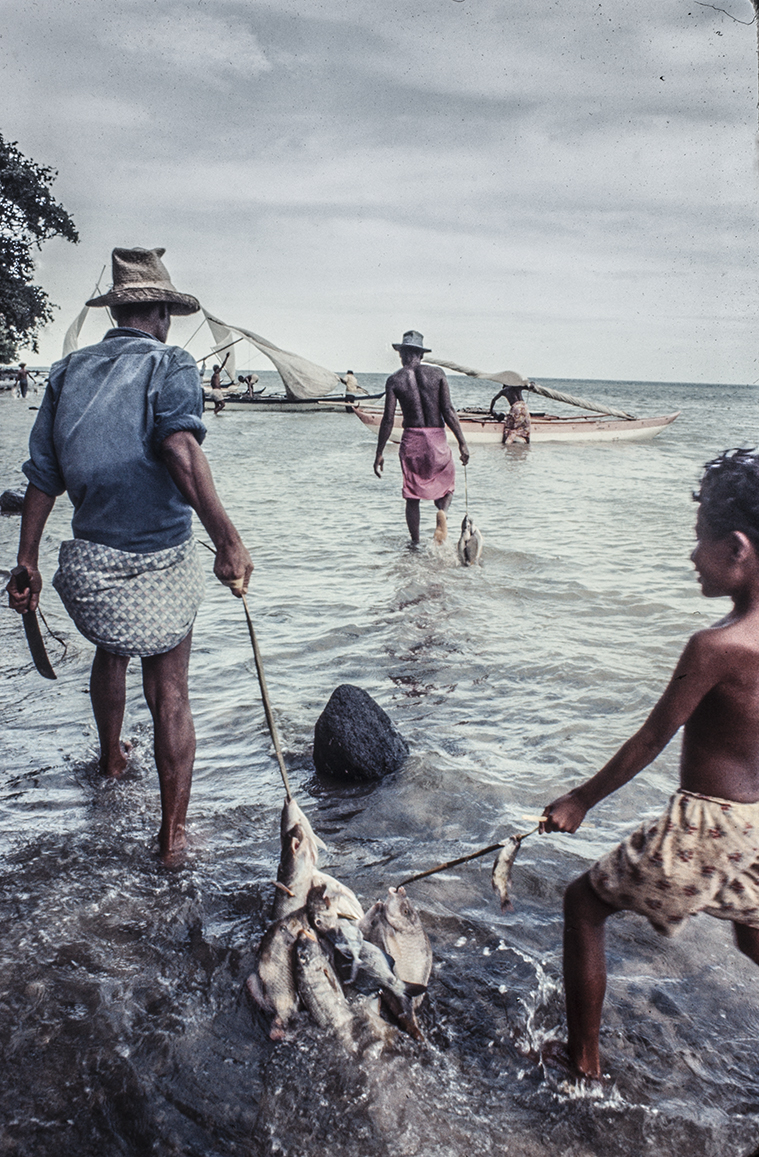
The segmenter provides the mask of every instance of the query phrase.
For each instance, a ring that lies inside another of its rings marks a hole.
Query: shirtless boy
[[[660,934],[673,936],[691,915],[702,912],[733,922],[736,947],[759,965],[759,502],[759,457],[745,450],[733,450],[707,464],[698,495],[697,544],[691,556],[705,597],[731,596],[734,609],[716,624],[695,634],[687,643],[666,690],[643,725],[595,776],[545,807],[541,831],[575,833],[590,808],[634,777],[658,755],[683,725],[679,788],[658,820],[646,822],[566,889],[564,909],[564,974],[568,1032],[567,1045],[546,1049],[544,1058],[565,1064],[576,1076],[600,1078],[599,1033],[606,982],[604,923],[615,911],[630,910],[646,916]]]
[[[447,535],[446,513],[452,500],[455,480],[455,468],[445,432],[446,425],[452,430],[458,442],[461,462],[467,464],[469,453],[460,424],[452,404],[446,376],[440,368],[432,365],[422,365],[422,355],[430,351],[423,346],[423,336],[415,330],[405,332],[401,343],[392,345],[400,356],[403,367],[387,379],[384,414],[380,425],[374,467],[376,477],[381,477],[384,464],[383,452],[392,431],[397,403],[402,409],[404,431],[400,448],[400,459],[403,476],[403,496],[406,500],[406,520],[412,542],[418,544],[420,533],[420,499],[433,500],[438,512],[435,540],[442,543]]]

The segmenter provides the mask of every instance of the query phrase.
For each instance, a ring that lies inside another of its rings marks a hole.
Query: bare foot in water
[[[98,766],[102,774],[107,777],[116,779],[121,778],[127,766],[128,760],[132,750],[132,745],[130,741],[119,742],[119,748],[112,753],[106,754],[101,754]]]
[[[177,828],[168,838],[162,829],[158,835],[159,849],[158,855],[162,864],[167,867],[178,867],[185,862],[188,845],[186,831],[183,825]]]
[[[436,543],[441,543],[445,541],[447,537],[447,518],[445,512],[438,509],[436,517],[436,529],[433,536]]]
[[[540,1051],[539,1060],[545,1067],[555,1071],[566,1078],[591,1082],[595,1084],[601,1084],[603,1080],[601,1072],[585,1072],[571,1060],[566,1042],[555,1040],[551,1040]]]

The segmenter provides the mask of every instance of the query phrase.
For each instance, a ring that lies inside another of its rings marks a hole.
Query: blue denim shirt
[[[22,468],[30,482],[50,496],[67,492],[74,506],[73,536],[129,552],[146,553],[176,546],[191,536],[192,511],[173,481],[160,454],[161,443],[172,433],[190,430],[201,444],[207,432],[202,422],[203,398],[197,366],[190,354],[175,346],[167,345],[140,330],[124,327],[109,330],[100,343],[76,351],[52,366],[45,395],[30,436],[30,458]]]

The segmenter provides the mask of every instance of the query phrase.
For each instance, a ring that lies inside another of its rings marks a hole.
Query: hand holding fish
[[[583,805],[574,791],[570,791],[545,807],[538,830],[542,833],[559,832],[572,833],[576,832],[586,816],[588,808]]]

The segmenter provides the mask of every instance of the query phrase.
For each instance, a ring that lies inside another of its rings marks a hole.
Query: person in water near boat
[[[680,785],[660,819],[648,820],[566,889],[564,909],[564,970],[568,1033],[567,1046],[550,1047],[545,1059],[562,1063],[577,1076],[600,1078],[599,1035],[606,980],[604,929],[607,918],[624,909],[644,915],[661,935],[672,936],[699,911],[732,922],[736,947],[759,965],[759,599],[759,456],[747,450],[732,450],[707,463],[698,494],[697,544],[691,556],[705,597],[730,596],[734,609],[712,626],[691,636],[665,691],[642,727],[594,777],[546,806],[540,831],[575,833],[590,808],[630,780],[660,753],[679,728],[684,726],[680,767]]]
[[[490,411],[498,420],[504,422],[503,444],[510,445],[518,438],[529,444],[530,440],[531,422],[529,410],[520,387],[506,385],[493,398],[490,404]],[[505,416],[494,412],[495,403],[500,397],[505,397],[510,404],[510,411]]]
[[[19,368],[16,372],[15,377],[15,382],[21,397],[26,399],[27,395],[30,375],[34,379],[34,375],[26,369],[26,363],[20,363]]]
[[[384,412],[379,429],[373,472],[381,478],[384,464],[383,452],[392,431],[397,403],[401,407],[404,428],[400,448],[400,459],[403,477],[403,496],[406,500],[406,520],[412,542],[418,544],[420,535],[420,500],[432,500],[437,508],[435,540],[442,543],[448,535],[446,513],[452,501],[455,482],[455,468],[451,451],[446,439],[445,426],[449,427],[457,439],[462,464],[468,463],[469,453],[459,421],[451,401],[448,383],[444,372],[437,366],[422,364],[422,355],[431,351],[424,347],[422,334],[411,329],[403,334],[402,343],[392,345],[399,355],[403,367],[387,379]]]
[[[194,618],[203,595],[204,579],[192,531],[193,508],[216,546],[215,576],[238,594],[246,589],[253,566],[250,556],[220,501],[201,444],[206,433],[202,420],[203,399],[196,362],[186,351],[166,343],[172,314],[188,315],[200,309],[196,298],[176,291],[160,258],[165,250],[119,249],[113,250],[113,289],[87,302],[90,307],[110,307],[116,324],[99,343],[75,352],[55,364],[30,439],[30,458],[22,467],[29,480],[22,513],[18,563],[30,573],[30,589],[21,593],[13,574],[7,588],[10,606],[21,613],[36,610],[42,585],[37,556],[44,526],[58,496],[66,490],[74,506],[73,540],[62,543],[53,584],[80,632],[96,646],[89,689],[100,742],[100,770],[117,779],[127,765],[128,746],[121,743],[127,667],[131,656],[141,657],[144,693],[154,722],[155,756],[161,791],[160,855],[167,863],[186,845],[185,826],[195,751],[195,736],[188,694],[188,670]]]
[[[228,350],[222,363],[213,365],[210,383],[210,391],[209,395],[214,404],[214,416],[217,416],[225,407],[225,393],[221,387],[221,374],[230,355]]]

